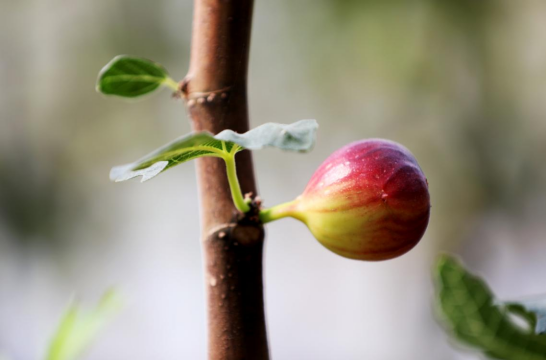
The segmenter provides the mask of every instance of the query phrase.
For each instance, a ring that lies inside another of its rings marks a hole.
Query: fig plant
[[[118,182],[141,176],[143,182],[178,164],[201,157],[217,157],[225,162],[228,182],[235,207],[243,214],[250,212],[253,205],[260,221],[266,223],[286,217],[293,217],[305,223],[320,243],[333,252],[348,258],[373,261],[390,259],[405,253],[415,246],[424,234],[429,220],[430,204],[427,180],[413,155],[402,145],[388,140],[371,139],[354,142],[338,150],[325,160],[312,177],[303,194],[292,201],[264,209],[260,208],[262,202],[243,197],[236,171],[235,154],[245,149],[255,150],[267,147],[275,147],[285,150],[305,152],[313,148],[317,126],[316,120],[302,120],[289,125],[268,123],[242,134],[227,129],[216,135],[206,132],[196,132],[183,136],[130,164],[114,167],[110,174],[111,180]],[[164,85],[176,91],[176,83],[161,66],[147,60],[125,56],[120,56],[113,59],[100,73],[97,86],[97,90],[105,94],[132,97],[144,95]]]
[[[146,181],[179,164],[195,159],[217,159],[224,162],[226,185],[218,173],[215,179],[202,174],[200,180],[204,185],[201,189],[216,189],[216,195],[202,195],[208,208],[202,216],[211,217],[217,222],[216,226],[206,219],[204,248],[206,254],[209,302],[210,358],[268,358],[263,309],[261,271],[262,225],[286,217],[292,217],[305,223],[320,243],[330,250],[342,256],[359,260],[377,261],[393,258],[403,254],[415,246],[424,234],[429,220],[430,202],[427,181],[414,156],[401,145],[387,140],[375,139],[362,140],[348,145],[335,152],[319,167],[301,196],[292,201],[264,209],[260,197],[242,191],[239,183],[252,184],[252,179],[239,178],[236,166],[236,156],[244,151],[273,147],[289,151],[306,152],[313,147],[318,126],[316,120],[309,119],[290,124],[267,123],[248,131],[238,133],[230,129],[220,129],[215,135],[198,123],[198,130],[175,140],[134,162],[112,168],[110,178],[117,182],[139,177]],[[173,81],[163,67],[149,60],[127,56],[118,56],[105,66],[99,74],[97,90],[103,94],[131,98],[140,97],[162,87],[170,88],[175,95],[184,97],[191,116],[211,121],[210,107],[217,110],[222,119],[229,103],[227,90],[199,92],[196,100],[188,89],[188,77],[180,83]],[[236,215],[225,214],[219,222],[216,217],[219,198],[226,198],[225,185],[229,190]],[[231,286],[220,284],[216,274],[227,271],[236,276]],[[245,175],[252,177],[247,160]],[[219,169],[216,163],[204,169]],[[245,244],[247,248],[235,247],[239,244]],[[232,308],[222,308],[226,303]]]
[[[189,70],[181,82],[173,81],[163,67],[148,60],[124,56],[116,57],[100,73],[97,89],[104,94],[133,98],[142,96],[162,87],[167,87],[185,102],[193,131],[133,163],[113,168],[110,175],[113,180],[122,181],[138,176],[147,180],[176,165],[194,159],[198,176],[202,235],[201,243],[204,256],[207,306],[209,359],[268,359],[269,355],[264,310],[262,271],[262,257],[264,241],[264,224],[289,216],[303,221],[322,244],[341,255],[362,260],[379,260],[392,258],[407,252],[418,242],[426,228],[429,216],[429,196],[425,177],[411,154],[400,145],[380,140],[368,141],[350,146],[353,159],[347,159],[338,151],[314,178],[302,196],[291,202],[264,209],[257,194],[250,150],[271,146],[286,150],[304,152],[313,146],[317,124],[314,120],[304,120],[290,125],[266,124],[249,131],[247,103],[247,80],[253,0],[195,0]]]

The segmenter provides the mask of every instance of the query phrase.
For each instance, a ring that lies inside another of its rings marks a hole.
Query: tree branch
[[[269,358],[264,315],[262,272],[262,256],[264,232],[256,214],[244,216],[235,209],[227,179],[225,166],[221,159],[205,157],[197,160],[198,179],[200,190],[203,248],[206,265],[206,281],[208,305],[209,357],[213,359],[265,359]],[[215,134],[226,128],[242,133],[248,130],[247,90],[246,86],[253,0],[195,0],[190,69],[181,87],[195,131],[207,130]],[[243,192],[256,192],[251,156],[250,151],[242,151],[237,156],[237,172]]]

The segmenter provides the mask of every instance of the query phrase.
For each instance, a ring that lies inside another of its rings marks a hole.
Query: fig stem
[[[238,179],[236,170],[235,157],[235,152],[227,154],[224,158],[226,164],[227,176],[233,201],[236,208],[243,213],[247,213],[250,209],[249,205],[244,199]]]
[[[265,224],[266,223],[287,217],[294,217],[293,207],[297,199],[291,201],[274,206],[266,209],[260,210],[259,215],[261,222]]]

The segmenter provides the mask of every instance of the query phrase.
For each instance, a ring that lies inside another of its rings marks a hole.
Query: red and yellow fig
[[[413,155],[404,146],[391,141],[380,139],[368,139],[352,143],[338,150],[328,157],[313,175],[302,195],[293,201],[263,211],[261,217],[265,222],[287,216],[291,216],[304,222],[318,241],[330,250],[344,257],[361,260],[375,261],[391,259],[406,253],[416,245],[422,237],[427,227],[430,213],[430,200],[427,180]]]

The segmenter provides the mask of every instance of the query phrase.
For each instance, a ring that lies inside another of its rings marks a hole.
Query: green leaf
[[[546,334],[546,299],[544,294],[543,296],[502,303],[511,311],[518,314],[527,320],[532,328],[533,327],[536,334]]]
[[[75,359],[81,356],[104,326],[120,308],[120,302],[117,295],[114,291],[110,290],[104,294],[97,307],[91,312],[82,312],[79,308],[76,302],[72,302],[62,318],[57,330],[50,344],[46,359],[52,360]]]
[[[290,124],[266,123],[243,134],[238,134],[231,130],[225,130],[216,135],[215,138],[235,143],[247,149],[257,150],[266,147],[274,147],[285,150],[305,152],[311,150],[315,142],[316,131],[318,127],[317,121],[313,119],[306,119]]]
[[[97,85],[97,91],[109,95],[114,95],[132,98],[144,95],[157,89],[161,85],[165,85],[177,91],[177,84],[168,75],[166,71],[161,65],[145,59],[132,57],[124,55],[121,55],[116,57],[105,66],[99,74]]]
[[[303,120],[290,125],[267,123],[241,135],[229,130],[225,130],[215,136],[208,132],[192,133],[179,138],[158,149],[135,162],[112,168],[110,175],[110,179],[117,182],[125,181],[142,175],[141,182],[147,181],[162,172],[181,163],[200,157],[206,156],[219,157],[224,159],[231,158],[236,153],[246,148],[251,149],[260,149],[267,146],[277,147],[285,150],[302,151],[309,150],[313,146],[317,124],[315,120]]]
[[[448,255],[444,255],[439,258],[436,269],[436,276],[438,292],[438,304],[441,315],[453,334],[462,341],[481,350],[489,357],[504,359],[545,359],[546,353],[546,346],[545,335],[536,334],[532,327],[524,328],[514,323],[511,316],[515,314],[514,308],[494,302],[494,296],[487,285],[482,279],[467,272],[463,266],[454,258]]]
[[[141,182],[147,181],[162,172],[174,166],[196,158],[206,156],[223,157],[225,153],[233,150],[234,143],[229,142],[225,142],[215,139],[211,133],[204,132],[192,133],[181,137],[171,142],[133,163],[114,167],[110,173],[110,179],[117,182],[128,180],[138,176],[142,176]]]

